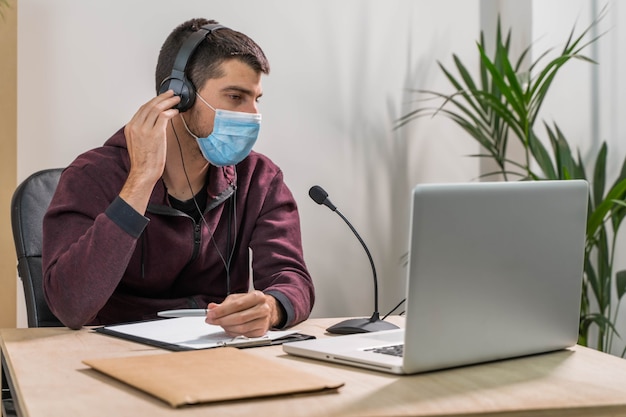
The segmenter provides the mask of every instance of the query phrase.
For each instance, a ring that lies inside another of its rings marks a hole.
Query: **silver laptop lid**
[[[573,345],[577,342],[588,196],[588,183],[581,180],[418,185],[413,191],[409,252],[404,371],[408,373],[425,371],[555,350]]]

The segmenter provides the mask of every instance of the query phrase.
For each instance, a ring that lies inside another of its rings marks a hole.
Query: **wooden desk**
[[[174,410],[159,400],[98,373],[82,364],[81,359],[147,354],[164,352],[158,349],[83,330],[39,328],[35,329],[0,329],[3,368],[11,384],[19,415],[28,416],[196,416],[294,416],[474,416],[487,414],[491,416],[626,416],[626,360],[581,347],[543,355],[412,376],[397,376],[288,356],[283,353],[280,346],[255,348],[248,351],[316,374],[332,376],[346,383],[337,393],[286,397],[194,406]],[[323,337],[325,328],[338,319],[311,319],[298,327],[301,331]],[[403,320],[397,317],[392,320],[401,325]],[[219,378],[218,374],[206,378]]]

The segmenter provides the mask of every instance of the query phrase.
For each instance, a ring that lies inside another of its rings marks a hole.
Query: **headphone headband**
[[[186,73],[187,66],[190,60],[200,43],[209,36],[212,32],[227,27],[217,24],[207,24],[202,26],[199,30],[191,34],[185,41],[181,47],[176,57],[170,76],[165,79],[161,84],[158,93],[160,94],[169,90],[173,90],[175,95],[180,96],[181,100],[175,108],[182,112],[187,110],[192,107],[195,101],[196,92],[192,82],[187,78]]]

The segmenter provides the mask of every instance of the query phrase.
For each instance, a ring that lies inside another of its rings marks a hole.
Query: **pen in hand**
[[[167,310],[158,312],[156,316],[168,318],[193,317],[205,317],[207,313],[207,309],[177,309],[173,310]]]

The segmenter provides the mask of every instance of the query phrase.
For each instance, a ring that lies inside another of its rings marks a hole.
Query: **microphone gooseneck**
[[[326,206],[331,210],[338,214],[349,227],[360,243],[365,251],[369,260],[373,274],[374,288],[374,311],[372,315],[369,319],[349,319],[332,326],[325,330],[331,333],[344,334],[361,333],[393,329],[397,328],[397,326],[380,320],[378,305],[378,283],[377,274],[374,262],[370,252],[364,241],[353,226],[348,220],[328,198],[328,194],[322,187],[315,185],[309,189],[309,195],[317,204]]]

